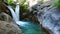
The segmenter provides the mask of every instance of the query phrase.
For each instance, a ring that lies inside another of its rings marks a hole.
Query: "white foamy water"
[[[19,5],[16,5],[15,11],[10,7],[12,6],[7,6],[8,8],[11,12],[13,19],[16,23],[17,24],[23,26],[25,26],[25,24],[29,24],[27,22],[19,21]]]
[[[17,15],[16,14],[12,8],[10,7],[12,6],[7,6],[9,10],[10,10],[14,21],[18,21]]]

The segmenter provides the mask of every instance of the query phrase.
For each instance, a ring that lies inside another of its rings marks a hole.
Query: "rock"
[[[5,21],[10,22],[14,20],[11,18],[12,17],[7,14],[2,12],[1,14],[0,12],[0,19],[1,21]]]
[[[0,34],[21,34],[21,29],[19,29],[19,27],[15,24],[12,22],[0,21]]]
[[[22,34],[22,32],[20,28],[18,27],[16,23],[15,24],[13,20],[8,14],[4,13],[0,13],[0,34]]]
[[[47,29],[44,31],[48,30],[50,34],[60,34],[60,11],[59,13],[60,9],[59,11],[60,7],[58,8],[56,7],[52,8],[52,4],[56,1],[59,1],[57,0],[50,0],[52,1],[41,3],[43,4],[38,4],[34,6],[31,8],[33,13],[34,13],[34,15],[38,18],[39,21],[42,26],[42,28]],[[36,15],[37,15],[38,16],[36,16]]]
[[[44,13],[42,23],[43,27],[44,27],[52,31],[53,33],[54,34],[60,34],[60,7],[56,7],[56,8],[49,10],[48,10]]]

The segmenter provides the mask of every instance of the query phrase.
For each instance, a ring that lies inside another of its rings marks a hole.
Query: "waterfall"
[[[15,11],[13,10],[11,6],[7,6],[8,8],[11,12],[13,19],[16,23],[17,24],[21,26],[24,26],[24,28],[26,24],[29,24],[27,22],[19,21],[19,5],[16,5]]]
[[[16,5],[15,12],[18,20],[19,22],[19,5]]]
[[[19,27],[21,30],[23,34],[34,34],[37,33],[35,34],[40,34],[40,26],[39,25],[34,23],[35,22],[27,21],[29,22],[23,21],[19,21],[19,14],[20,16],[19,11],[19,5],[16,5],[15,11],[10,7],[12,6],[7,6],[11,13],[14,20],[17,25],[19,25]]]
[[[13,19],[15,22],[18,21],[19,21],[19,5],[16,5],[15,12],[10,5],[6,7],[8,7],[8,8],[11,12]]]
[[[15,22],[19,20],[18,19],[15,12],[14,11],[11,7],[12,6],[7,6],[8,8],[11,12],[13,19]]]

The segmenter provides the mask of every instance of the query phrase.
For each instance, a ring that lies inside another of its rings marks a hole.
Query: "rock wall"
[[[53,33],[54,34],[60,34],[60,7],[55,8],[50,10],[48,10],[44,13],[42,23],[43,27],[44,27],[51,30]]]
[[[52,8],[53,5],[52,4],[57,1],[59,0],[50,0],[50,1],[42,3],[38,3],[30,8],[31,9],[33,10],[30,12],[34,12],[33,13],[38,19],[40,23],[41,24],[43,25],[41,26],[50,32],[50,34],[60,34],[60,11],[59,13],[60,9],[60,6],[59,8],[57,7]]]

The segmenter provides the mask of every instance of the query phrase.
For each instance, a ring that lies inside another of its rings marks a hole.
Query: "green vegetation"
[[[12,0],[6,0],[7,3],[10,4],[14,1]]]
[[[60,6],[60,0],[59,0],[53,4],[53,7],[57,7]]]
[[[20,0],[23,5],[26,1],[27,0]]]

